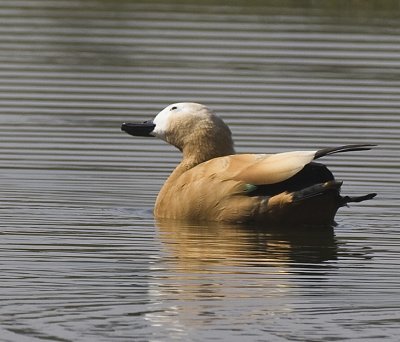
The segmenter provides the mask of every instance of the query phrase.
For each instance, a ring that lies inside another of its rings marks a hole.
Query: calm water
[[[307,7],[306,2],[239,2],[217,6],[213,2],[145,1],[95,1],[1,0],[0,5],[0,218],[0,331],[1,341],[333,341],[396,341],[400,332],[399,161],[400,137],[400,10],[386,1],[377,8],[366,2],[342,8],[333,5]],[[134,138],[120,132],[121,122],[150,119],[167,104],[179,101],[197,101],[213,107],[233,129],[237,151],[264,153],[356,143],[379,144],[375,150],[325,158],[337,177],[344,180],[344,194],[379,193],[375,200],[340,210],[335,229],[305,231],[296,227],[291,231],[219,225],[181,226],[172,222],[155,222],[151,213],[156,194],[180,157],[179,152],[157,140]]]

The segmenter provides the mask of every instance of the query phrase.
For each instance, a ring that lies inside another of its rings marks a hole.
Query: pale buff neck
[[[183,162],[193,167],[201,163],[218,157],[235,154],[233,143],[230,136],[224,137],[220,137],[214,140],[198,141],[194,141],[185,145],[182,152],[183,154]]]
[[[167,142],[177,147],[183,154],[183,158],[176,171],[184,172],[203,162],[219,157],[235,154],[230,130],[219,117],[210,117],[205,120],[196,123],[196,125],[192,125],[186,121],[180,123],[176,125],[177,129],[171,129],[169,133],[166,137]]]

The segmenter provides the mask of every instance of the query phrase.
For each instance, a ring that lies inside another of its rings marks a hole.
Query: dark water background
[[[240,1],[230,2],[166,1],[0,0],[0,8],[0,331],[1,341],[371,341],[397,341],[400,333],[399,197],[400,96],[400,11],[396,1],[325,1]],[[372,143],[380,145],[372,151],[348,154],[324,159],[339,179],[344,179],[344,194],[379,193],[375,200],[340,210],[335,231],[285,231],[217,225],[189,226],[154,221],[151,211],[158,190],[181,156],[176,150],[155,139],[136,139],[119,132],[121,122],[151,119],[165,106],[179,100],[206,103],[222,116],[234,132],[237,152],[265,153],[357,143]]]

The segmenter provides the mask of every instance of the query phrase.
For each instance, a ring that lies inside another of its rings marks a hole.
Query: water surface
[[[1,186],[0,255],[1,337],[2,341],[226,341],[328,341],[335,340],[370,341],[396,341],[400,331],[399,233],[400,33],[399,9],[386,3],[375,6],[368,2],[340,7],[331,4],[308,6],[308,2],[267,2],[203,3],[171,1],[77,1],[16,0],[0,2],[0,178]],[[121,122],[151,119],[170,102],[193,101],[207,104],[223,117],[233,131],[238,152],[267,153],[357,143],[378,144],[372,151],[339,155],[324,159],[339,179],[344,179],[344,194],[379,193],[375,200],[339,210],[336,229],[312,230],[213,225],[184,225],[173,222],[156,222],[152,215],[153,202],[163,182],[180,159],[179,151],[157,140],[131,137],[119,131]]]

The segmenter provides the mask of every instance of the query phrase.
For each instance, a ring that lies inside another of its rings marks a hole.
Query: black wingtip
[[[344,152],[358,151],[362,151],[369,150],[376,146],[378,146],[374,144],[353,144],[349,145],[346,145],[338,147],[321,149],[316,152],[314,159],[317,159],[327,155]]]

